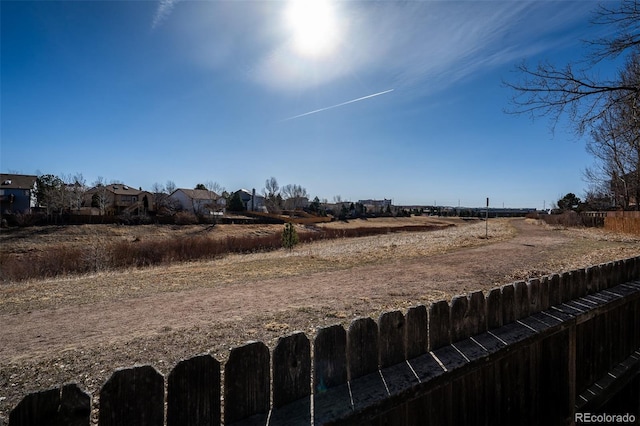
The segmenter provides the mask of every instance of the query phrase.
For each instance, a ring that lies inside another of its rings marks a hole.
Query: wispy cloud
[[[171,13],[176,3],[181,0],[160,0],[159,5],[153,20],[152,25],[153,29],[157,28],[160,24],[166,20]]]
[[[449,87],[479,74],[559,47],[560,41],[573,39],[564,30],[573,23],[582,22],[594,4],[590,3],[533,1],[486,1],[452,2],[421,1],[407,2],[358,2],[336,1],[336,10],[340,17],[342,39],[331,56],[319,59],[300,57],[291,47],[291,37],[283,20],[283,12],[286,2],[258,2],[256,7],[247,8],[245,2],[202,2],[202,7],[212,8],[205,13],[193,7],[191,16],[184,21],[185,33],[193,35],[189,45],[195,59],[209,67],[224,68],[239,72],[260,87],[279,94],[296,95],[340,82],[364,81],[366,87],[393,87],[397,90],[406,90],[415,96],[424,96]],[[160,25],[170,14],[177,0],[161,0],[153,25]]]
[[[390,89],[384,91],[365,96],[347,101],[334,105],[322,108],[304,113],[287,118],[281,121],[287,121],[318,113],[357,102],[383,95],[391,92],[395,89]]]

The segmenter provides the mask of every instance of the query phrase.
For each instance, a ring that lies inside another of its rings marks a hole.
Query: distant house
[[[37,207],[37,199],[36,195],[37,189],[37,176],[30,175],[8,174],[0,174],[0,213],[4,214],[13,213],[30,213],[32,208]]]
[[[104,215],[112,215],[127,214],[139,215],[147,213],[154,209],[153,195],[152,193],[138,189],[122,184],[111,184],[107,185],[98,185],[86,191],[85,196],[85,206],[89,206],[99,209],[100,213]]]
[[[226,200],[218,194],[212,191],[197,189],[184,189],[180,188],[177,189],[169,195],[169,199],[176,202],[181,210],[190,211],[197,215],[210,215],[223,213],[226,205]]]
[[[245,210],[251,211],[268,212],[265,204],[265,197],[255,193],[255,190],[251,191],[245,189],[241,189],[236,192],[239,196],[243,204]]]
[[[303,209],[308,207],[310,203],[308,197],[303,197],[297,196],[295,197],[291,197],[284,200],[284,210],[298,210]]]

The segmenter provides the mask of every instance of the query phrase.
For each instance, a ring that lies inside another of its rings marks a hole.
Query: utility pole
[[[485,238],[488,239],[488,215],[489,201],[489,197],[487,197],[486,200],[486,209],[485,228]]]

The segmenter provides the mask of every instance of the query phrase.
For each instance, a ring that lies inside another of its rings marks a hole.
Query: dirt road
[[[317,327],[337,323],[348,324],[354,317],[366,315],[377,316],[380,312],[448,298],[474,290],[486,290],[518,279],[640,254],[638,241],[589,240],[584,236],[555,230],[520,219],[509,222],[516,230],[515,236],[505,241],[408,260],[395,260],[391,253],[387,261],[356,267],[283,277],[257,278],[215,283],[182,291],[167,291],[134,297],[60,303],[48,308],[0,312],[0,418],[5,416],[24,394],[70,381],[76,382],[95,394],[114,368],[149,362],[165,374],[179,359],[208,351],[221,360],[225,359],[229,348],[250,339],[258,339],[272,345],[275,338],[295,330],[302,330],[312,337]]]

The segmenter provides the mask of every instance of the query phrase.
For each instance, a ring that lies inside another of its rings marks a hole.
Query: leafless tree
[[[101,215],[105,215],[107,208],[112,201],[111,195],[106,187],[106,180],[100,175],[93,184],[96,189],[92,197],[92,206],[97,207]]]
[[[280,213],[282,207],[281,203],[282,197],[280,194],[280,188],[276,178],[272,176],[265,181],[265,187],[262,192],[265,199],[265,203],[268,211],[272,213]]]
[[[214,211],[222,211],[223,207],[218,201],[225,189],[222,185],[215,181],[210,181],[210,180],[204,183],[207,190],[212,201],[211,205],[209,207]]]
[[[287,207],[293,210],[299,209],[303,207],[305,201],[308,201],[308,193],[306,189],[299,185],[295,184],[287,184],[282,189],[282,194],[285,200]]]
[[[591,132],[591,137],[587,142],[587,151],[595,157],[597,163],[585,171],[585,176],[590,183],[602,189],[607,187],[616,206],[625,209],[630,208],[633,200],[636,208],[640,208],[637,202],[640,198],[640,131],[640,95],[628,96],[625,101],[616,103],[604,112]],[[620,81],[629,85],[640,85],[640,50],[636,49],[629,57],[619,77]]]
[[[621,55],[637,50],[640,42],[639,0],[623,0],[617,8],[610,9],[603,5],[597,9],[592,20],[594,24],[612,27],[611,36],[586,42],[590,52],[582,63],[576,64],[569,63],[561,67],[546,62],[540,63],[534,68],[523,62],[515,68],[522,77],[521,81],[503,83],[516,92],[510,101],[512,106],[507,113],[528,114],[534,117],[549,116],[554,127],[562,115],[567,115],[571,121],[577,134],[582,135],[587,132],[603,118],[607,110],[618,104],[627,102],[639,94],[640,86],[620,80],[601,79],[594,70],[595,65],[601,61],[614,59]]]
[[[168,195],[169,193],[169,195],[175,191],[176,189],[176,185],[173,181],[169,180],[166,183],[165,188]]]
[[[83,207],[84,197],[87,190],[86,181],[81,172],[74,175],[70,175],[62,178],[66,185],[66,189],[69,201],[69,206],[70,210],[74,210],[79,211]]]

